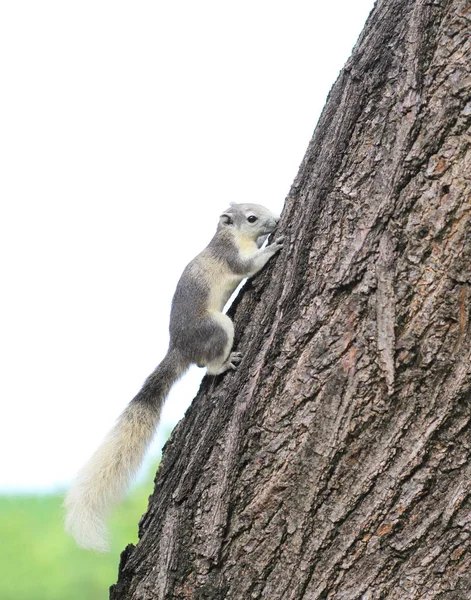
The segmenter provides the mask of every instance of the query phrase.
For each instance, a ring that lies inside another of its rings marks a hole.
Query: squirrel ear
[[[233,220],[232,215],[231,215],[228,213],[223,213],[220,218],[220,224],[228,226],[233,225]]]
[[[237,206],[237,203],[233,201],[231,201],[230,204],[231,207]]]

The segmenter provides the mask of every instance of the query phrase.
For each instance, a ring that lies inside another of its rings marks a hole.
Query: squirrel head
[[[226,229],[233,232],[242,237],[255,241],[262,236],[266,236],[275,229],[279,221],[280,217],[276,215],[266,208],[258,204],[244,203],[239,204],[231,203],[230,208],[225,211],[220,217],[218,229]]]

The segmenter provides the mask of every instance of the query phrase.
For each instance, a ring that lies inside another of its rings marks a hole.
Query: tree
[[[280,600],[471,599],[471,394],[470,293],[471,273],[471,4],[464,0],[378,0],[351,56],[332,90],[286,203],[279,233],[287,236],[286,247],[270,267],[247,285],[235,305],[236,347],[246,355],[237,373],[204,380],[198,395],[166,446],[149,507],[140,524],[140,543],[123,552],[118,582],[110,593],[113,600],[182,599]]]

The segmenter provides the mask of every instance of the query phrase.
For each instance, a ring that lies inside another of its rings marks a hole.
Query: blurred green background
[[[78,548],[72,538],[65,534],[63,526],[63,493],[43,495],[0,495],[0,600],[104,600],[109,598],[109,586],[116,582],[120,554],[127,544],[137,542],[137,531],[139,519],[147,508],[148,497],[153,489],[153,479],[156,469],[155,464],[149,471],[145,481],[133,489],[126,500],[119,505],[110,519],[111,551],[103,554]]]

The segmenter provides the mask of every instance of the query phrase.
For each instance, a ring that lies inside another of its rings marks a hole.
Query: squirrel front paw
[[[285,236],[280,236],[268,247],[273,249],[273,252],[276,252],[282,249],[283,247],[283,243],[285,239]]]

